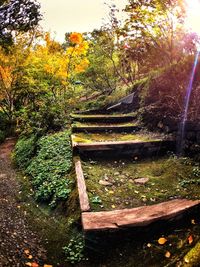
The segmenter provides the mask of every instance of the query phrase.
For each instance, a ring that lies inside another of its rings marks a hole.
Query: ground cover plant
[[[71,185],[73,182],[70,178],[69,174],[72,168],[72,154],[70,142],[69,132],[68,131],[52,134],[42,137],[37,140],[35,136],[32,136],[28,138],[23,138],[19,139],[15,149],[14,156],[15,161],[20,168],[24,169],[26,175],[30,176],[33,187],[35,191],[35,196],[38,201],[47,203],[53,207],[61,200],[66,200],[71,192]]]

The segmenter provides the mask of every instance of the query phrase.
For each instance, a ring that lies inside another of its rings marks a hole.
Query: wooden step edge
[[[77,184],[79,196],[80,206],[82,212],[89,211],[90,209],[89,198],[88,198],[86,186],[83,172],[81,164],[81,161],[79,157],[74,157],[75,170],[77,179]]]
[[[156,144],[159,145],[166,145],[175,143],[175,141],[174,140],[170,140],[154,139],[156,140],[146,141],[115,141],[97,142],[85,143],[77,142],[73,142],[73,147],[75,147],[79,148],[83,150],[87,150],[104,149],[112,149],[117,147],[117,146],[121,147],[122,146],[152,146]]]
[[[72,127],[72,131],[73,133],[82,132],[104,132],[108,131],[117,132],[129,132],[138,131],[142,129],[142,127],[140,126],[135,125],[129,126],[119,126],[115,125],[117,126],[78,126]]]
[[[87,118],[85,119],[90,118],[88,119],[95,118],[99,119],[104,118],[133,118],[137,117],[133,114],[90,114],[92,115],[84,114],[70,114],[70,116],[71,118],[80,119],[78,118],[82,119],[83,117],[83,119]]]
[[[83,212],[81,216],[82,216],[82,223],[84,231],[100,231],[112,229],[116,229],[134,227],[141,227],[146,226],[150,224],[159,220],[167,220],[175,217],[186,211],[199,205],[200,204],[200,200],[176,199],[149,206],[144,206],[131,209],[126,209],[110,211],[94,212]]]
[[[130,128],[134,127],[132,128],[136,127],[141,128],[141,126],[139,125],[116,125],[118,124],[114,125],[108,125],[104,124],[106,125],[94,125],[86,126],[88,125],[84,126],[85,125],[79,126],[74,125],[73,124],[72,129],[78,129],[76,128],[85,129],[91,129],[89,128],[93,129],[104,128],[109,128],[107,129],[112,128]]]

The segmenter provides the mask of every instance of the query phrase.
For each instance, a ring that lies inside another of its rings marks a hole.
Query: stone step
[[[103,231],[113,229],[117,229],[117,230],[126,228],[135,227],[143,227],[160,220],[168,220],[178,216],[191,209],[195,207],[199,206],[200,202],[199,200],[194,200],[196,201],[185,199],[177,199],[148,206],[143,206],[135,208],[130,209],[116,210],[112,211],[92,212],[83,212],[81,216],[82,216],[82,223],[84,232],[93,231]]]

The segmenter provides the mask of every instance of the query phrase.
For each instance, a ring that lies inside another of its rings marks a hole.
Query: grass
[[[91,206],[94,211],[130,208],[158,203],[172,199],[179,198],[200,199],[200,185],[198,185],[199,178],[195,176],[194,168],[198,168],[191,162],[186,164],[184,159],[173,157],[159,159],[147,160],[140,162],[136,158],[132,160],[106,161],[101,160],[97,162],[89,161],[83,163],[83,169],[86,181],[87,188]],[[135,183],[136,178],[149,178],[148,182],[143,185]],[[106,181],[111,184],[107,186],[99,184],[99,181]],[[195,178],[197,183],[194,182]],[[191,183],[187,182],[191,180]]]

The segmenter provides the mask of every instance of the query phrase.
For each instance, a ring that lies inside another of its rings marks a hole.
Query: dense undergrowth
[[[151,123],[153,128],[159,121],[177,123],[181,121],[184,108],[184,104],[187,88],[189,84],[192,70],[194,62],[194,56],[189,56],[178,62],[158,71],[151,76],[142,87],[142,90],[140,90],[140,107],[142,110],[143,119]],[[199,89],[200,81],[198,73],[199,73],[200,65],[198,63],[194,78],[193,86],[187,118],[190,121],[197,122],[200,115],[199,102]]]
[[[5,114],[2,112],[0,112],[0,143],[3,142],[6,136],[7,126],[7,122]]]
[[[72,181],[69,174],[71,170],[72,166],[72,153],[70,141],[69,132],[65,131],[66,132],[61,132],[44,136],[38,139],[37,137],[33,135],[29,137],[23,137],[18,140],[14,153],[14,159],[17,166],[24,170],[25,174],[31,177],[31,181],[35,192],[35,196],[38,201],[44,202],[48,204],[53,207],[61,200],[66,200],[71,192],[71,187]]]

